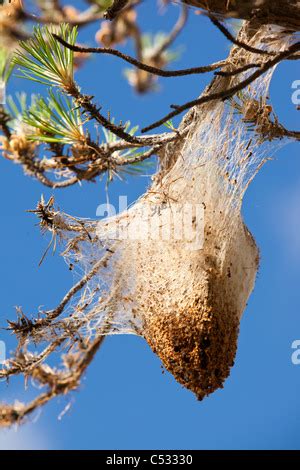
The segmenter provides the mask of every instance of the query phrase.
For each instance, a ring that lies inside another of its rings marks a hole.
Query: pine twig
[[[233,96],[234,94],[248,86],[267,71],[283,60],[287,58],[291,55],[300,50],[300,42],[297,42],[284,51],[280,52],[277,56],[261,65],[260,69],[255,72],[247,78],[236,85],[226,90],[219,92],[206,95],[186,103],[183,105],[172,105],[174,111],[166,115],[166,116],[150,125],[142,129],[142,134],[156,128],[185,111],[195,106],[201,105],[210,101],[222,99],[223,100],[227,99]]]

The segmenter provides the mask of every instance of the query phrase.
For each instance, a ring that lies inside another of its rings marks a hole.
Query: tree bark
[[[189,5],[197,7],[211,13],[218,14],[231,18],[236,18],[248,20],[252,20],[256,18],[263,24],[274,24],[297,31],[300,29],[300,2],[295,0],[206,0],[202,1],[198,0],[183,0],[183,2]]]

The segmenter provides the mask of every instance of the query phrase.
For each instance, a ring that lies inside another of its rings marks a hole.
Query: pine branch
[[[86,47],[70,44],[55,33],[52,35],[63,45],[67,48],[75,52],[86,53],[106,54],[115,56],[136,67],[139,69],[158,76],[167,78],[172,77],[186,76],[196,74],[202,74],[216,70],[229,64],[226,60],[219,61],[215,63],[204,66],[190,68],[177,70],[165,70],[143,63],[136,59],[117,50],[108,48]],[[247,64],[246,66],[240,67],[230,72],[226,74],[235,75],[251,68],[258,68],[260,64]]]
[[[167,114],[165,117],[142,129],[142,133],[145,133],[156,128],[185,111],[195,106],[201,105],[210,101],[227,99],[231,97],[236,93],[249,85],[266,72],[277,64],[300,50],[300,42],[297,42],[284,51],[279,53],[277,56],[263,64],[261,66],[259,70],[255,72],[247,78],[231,88],[215,93],[208,94],[186,103],[183,105],[172,105],[171,107],[175,109],[173,112]]]

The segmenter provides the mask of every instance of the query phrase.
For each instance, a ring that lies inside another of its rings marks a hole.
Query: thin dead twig
[[[38,396],[33,400],[27,404],[17,403],[10,405],[4,404],[0,405],[0,427],[6,427],[16,423],[20,424],[23,420],[33,412],[48,402],[55,397],[61,395],[65,395],[79,386],[81,378],[97,352],[103,343],[105,338],[104,334],[97,336],[97,338],[92,340],[84,352],[81,351],[79,358],[75,360],[71,369],[65,372],[54,372],[42,366],[35,367],[33,377],[48,386],[48,390]]]
[[[169,33],[165,39],[153,53],[151,58],[155,60],[157,58],[167,49],[170,47],[184,28],[187,22],[188,18],[188,8],[186,5],[182,5],[181,11],[178,19],[174,27],[170,33]]]
[[[249,52],[262,55],[276,56],[277,54],[276,52],[272,51],[264,51],[266,50],[256,48],[241,41],[235,38],[229,31],[222,23],[218,21],[216,17],[210,14],[207,14],[207,15],[212,23],[219,29],[226,38],[234,44],[241,48],[246,50]]]
[[[67,42],[57,35],[53,34],[54,37],[63,45],[74,52],[104,54],[112,55],[120,58],[126,62],[131,64],[139,69],[160,77],[168,78],[192,75],[206,73],[216,70],[229,64],[227,60],[222,60],[208,65],[184,69],[172,70],[165,70],[143,63],[138,60],[115,49],[96,47],[87,47],[76,45],[72,45]],[[236,70],[229,72],[224,72],[224,74],[233,75],[240,73],[248,69],[258,67],[261,65],[252,63],[238,68]]]
[[[185,111],[195,106],[204,104],[210,101],[222,99],[227,99],[232,96],[239,91],[243,89],[249,85],[262,75],[267,71],[273,67],[278,63],[287,58],[291,55],[300,50],[300,42],[297,42],[284,51],[280,52],[277,56],[272,59],[261,65],[260,69],[255,72],[244,80],[240,82],[236,85],[226,90],[219,92],[206,95],[199,98],[186,103],[183,105],[172,105],[172,107],[176,109],[161,119],[146,127],[142,129],[142,133],[147,132],[156,128]]]

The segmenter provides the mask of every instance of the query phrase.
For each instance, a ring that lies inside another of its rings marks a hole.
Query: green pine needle
[[[9,113],[13,118],[14,119],[20,119],[27,108],[27,95],[25,92],[17,93],[16,94],[16,100],[17,98],[16,102],[11,95],[7,99],[7,109]],[[32,103],[34,100],[34,96],[36,95],[32,95]]]
[[[139,173],[139,174],[145,171],[145,169],[149,168],[154,166],[154,162],[146,160],[138,162],[133,162],[145,153],[139,149],[134,148],[130,148],[122,151],[118,151],[118,157],[122,159],[127,161],[127,165],[118,169],[118,174],[126,174],[133,175]],[[105,142],[110,143],[114,143],[119,140],[117,136],[113,133],[103,128],[104,138],[105,136]],[[133,136],[137,133],[139,126],[131,127],[130,121],[127,121],[124,126],[124,130]],[[112,181],[114,174],[109,177],[108,181]],[[110,121],[115,122],[115,120],[113,119]]]
[[[77,27],[70,28],[69,24],[61,24],[58,32],[56,27],[50,26],[41,27],[37,26],[34,30],[33,37],[27,41],[20,42],[21,49],[17,51],[14,61],[20,68],[23,77],[50,86],[57,86],[62,88],[67,91],[71,89],[75,86],[74,79],[74,52],[63,46],[53,37],[52,33],[55,32],[71,45],[75,44],[77,36]]]
[[[14,66],[14,65],[11,59],[11,55],[5,48],[1,47],[0,48],[0,81],[3,83],[7,83],[13,70]]]
[[[169,130],[173,131],[177,130],[175,128],[172,120],[169,120],[165,122],[164,125],[164,126],[168,128]]]
[[[109,143],[117,142],[119,139],[114,133],[104,128],[103,127],[103,131],[105,139],[106,142]],[[136,133],[138,129],[138,126],[133,126],[135,127],[130,128],[131,124],[130,121],[127,121],[124,126],[124,131],[128,133],[132,136],[134,136]],[[113,119],[112,117],[111,122],[114,123],[115,121],[114,117]]]
[[[25,92],[17,93],[16,92],[16,96],[15,100],[12,96],[7,96],[6,104],[5,108],[7,113],[11,118],[8,123],[10,129],[12,133],[19,134],[23,134],[27,136],[28,134],[32,133],[31,127],[26,124],[23,119],[24,114],[28,107],[27,102],[28,98]],[[34,106],[35,102],[36,102],[37,96],[33,94],[31,97],[31,102],[30,106]]]
[[[142,38],[142,45],[143,53],[144,57],[151,57],[153,54],[153,52],[160,48],[161,45],[166,41],[167,35],[163,32],[159,32],[155,34],[143,34]],[[181,50],[177,48],[177,50],[172,50],[169,48],[163,51],[163,57],[166,64],[169,64],[179,59],[181,54]]]
[[[108,8],[112,6],[113,2],[113,0],[94,0],[94,3],[98,6],[100,11],[103,12],[105,12]]]
[[[29,140],[52,143],[74,144],[79,142],[83,142],[86,140],[84,132],[79,109],[75,107],[73,100],[71,98],[59,96],[59,94],[53,92],[50,88],[47,102],[43,97],[39,97],[29,109],[23,113],[23,120],[31,128],[37,131],[28,137]]]

